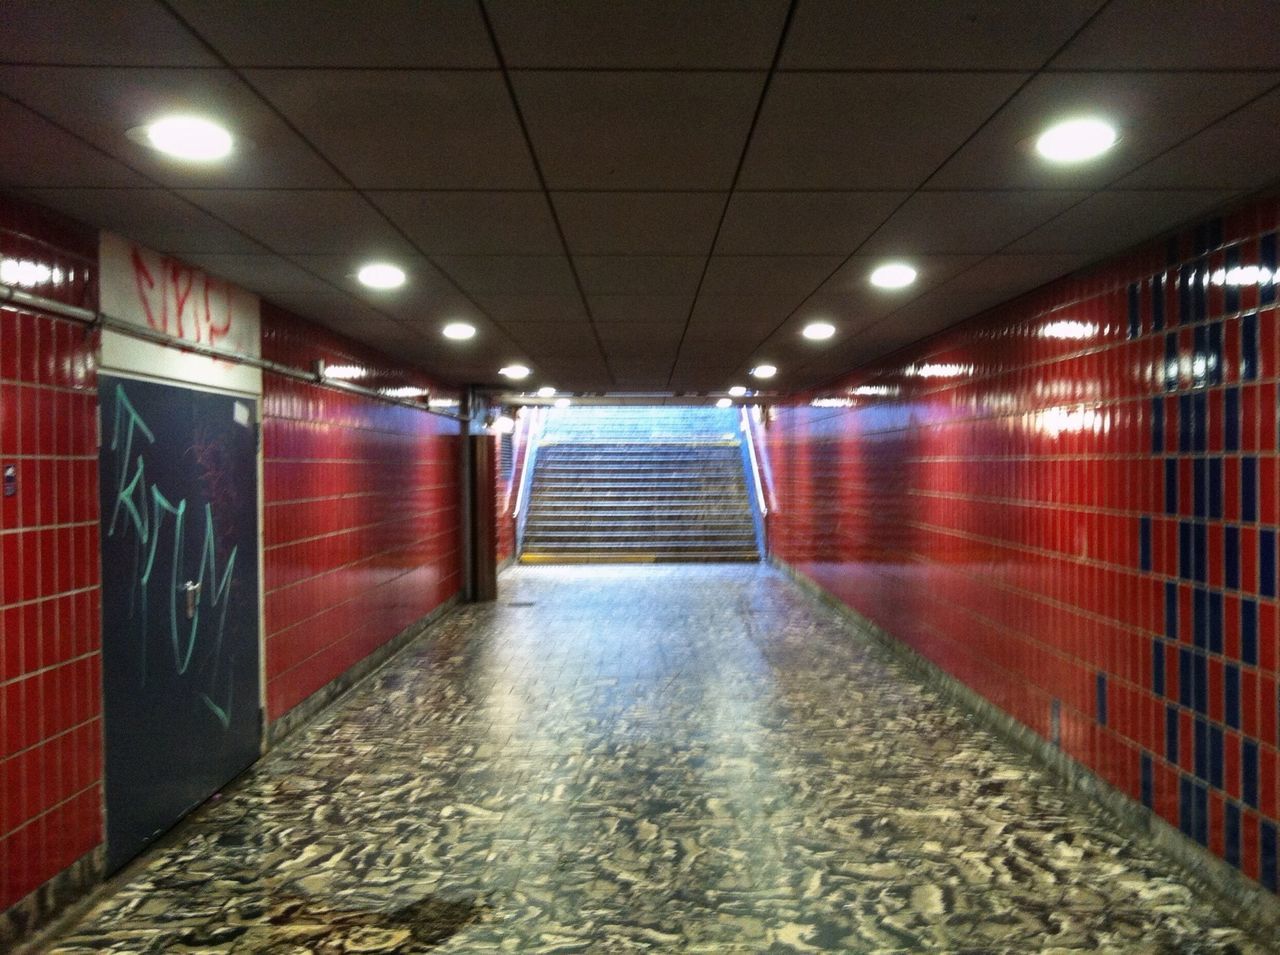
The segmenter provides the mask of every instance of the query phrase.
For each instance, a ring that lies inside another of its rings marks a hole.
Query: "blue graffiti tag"
[[[145,686],[149,664],[146,641],[148,594],[153,575],[167,557],[169,565],[168,629],[173,671],[180,676],[188,675],[200,639],[201,606],[206,603],[216,622],[210,654],[212,665],[206,672],[191,675],[200,681],[199,697],[224,727],[229,729],[234,690],[231,672],[226,673],[225,702],[215,702],[214,696],[219,680],[230,585],[238,554],[238,545],[232,548],[219,577],[217,565],[215,525],[212,506],[204,505],[204,539],[200,549],[199,570],[193,580],[197,595],[185,634],[180,618],[179,604],[186,592],[182,587],[187,510],[186,498],[173,502],[155,485],[146,483],[144,458],[141,451],[134,455],[135,437],[154,445],[155,435],[129,400],[122,385],[116,385],[116,413],[110,447],[116,458],[116,492],[107,536],[114,536],[123,523],[124,532],[132,531],[135,541],[134,589],[131,598],[130,616],[139,609],[141,620],[141,680]],[[167,554],[159,548],[163,528],[172,521],[172,545]],[[204,586],[207,578],[212,585],[208,591]]]

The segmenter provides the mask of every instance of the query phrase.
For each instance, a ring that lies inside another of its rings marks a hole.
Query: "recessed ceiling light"
[[[804,327],[801,334],[806,338],[812,340],[824,340],[829,339],[835,335],[836,330],[834,325],[826,322],[812,322]]]
[[[455,340],[465,340],[473,338],[476,333],[475,327],[467,323],[461,322],[453,322],[444,326],[441,333],[447,338]]]
[[[723,409],[732,407],[733,403],[732,399],[727,397],[722,397],[716,401],[716,407]]]
[[[364,285],[370,288],[384,290],[396,288],[404,284],[406,277],[405,271],[392,264],[383,262],[368,263],[360,268],[357,274],[357,279]]]
[[[171,115],[157,120],[140,128],[136,138],[155,149],[172,157],[192,162],[210,162],[224,158],[231,153],[235,141],[228,130],[219,124],[204,118],[192,115]]]
[[[747,391],[745,386],[736,385],[731,387],[727,390],[729,395],[735,397],[741,397],[746,395]]]
[[[762,379],[766,379],[774,377],[777,372],[777,368],[769,364],[761,364],[751,369],[750,374],[754,377]]]
[[[554,406],[558,408],[566,408],[570,406],[571,402],[570,398],[566,397],[560,397],[554,402]]]
[[[1056,163],[1076,163],[1096,157],[1110,149],[1117,140],[1116,129],[1110,124],[1095,117],[1082,117],[1058,123],[1045,131],[1036,140],[1036,150],[1043,157]]]
[[[545,398],[554,397],[556,394],[556,388],[549,386],[543,386],[538,389],[536,393],[539,397]]]
[[[877,268],[871,273],[870,282],[880,288],[895,289],[906,287],[914,282],[918,273],[913,267],[904,263],[888,263]]]
[[[499,373],[503,376],[513,380],[521,380],[529,376],[532,370],[526,366],[518,364],[514,364],[500,368]]]

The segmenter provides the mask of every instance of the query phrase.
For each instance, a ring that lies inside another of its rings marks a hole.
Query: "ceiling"
[[[816,383],[1280,179],[1280,5],[1272,0],[1046,0],[697,0],[482,0],[324,0],[272,4],[223,0],[7,0],[0,78],[0,187],[180,257],[452,382],[498,383],[497,367],[518,360],[535,368],[535,382],[578,391],[723,391],[758,361],[776,363],[784,391]],[[182,166],[142,147],[126,131],[173,109],[217,117],[250,144],[216,167]],[[1108,115],[1121,129],[1119,145],[1093,163],[1058,168],[1039,160],[1027,145],[1051,121],[1083,111]],[[374,257],[394,260],[410,273],[404,288],[378,294],[354,282],[355,268]],[[888,294],[867,284],[869,270],[887,258],[909,258],[921,275],[912,288]],[[444,341],[438,329],[455,318],[474,322],[480,333],[467,344]],[[807,342],[798,329],[816,317],[838,326],[830,342]]]

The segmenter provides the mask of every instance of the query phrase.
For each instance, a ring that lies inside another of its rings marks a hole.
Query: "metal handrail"
[[[759,509],[762,516],[768,515],[768,510],[760,475],[760,468],[756,453],[753,432],[748,415],[748,410],[745,406],[740,409],[741,429],[745,435],[751,468],[753,481]]]

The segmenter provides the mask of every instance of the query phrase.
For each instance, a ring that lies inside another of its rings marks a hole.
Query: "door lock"
[[[203,584],[188,580],[180,589],[185,594],[186,602],[186,615],[188,620],[193,619],[196,611],[198,598]]]

